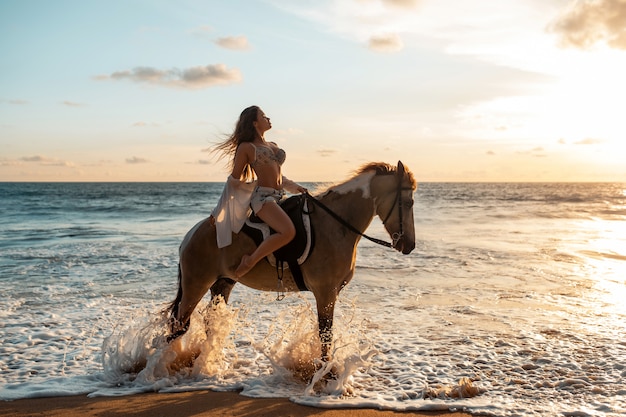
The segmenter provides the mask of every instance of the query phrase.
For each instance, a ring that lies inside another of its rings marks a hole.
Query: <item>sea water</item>
[[[416,250],[408,256],[363,240],[359,244],[355,277],[341,293],[336,312],[333,358],[327,365],[315,360],[319,353],[314,300],[310,293],[292,293],[279,302],[276,295],[236,286],[229,304],[210,305],[207,297],[195,311],[190,329],[175,348],[165,342],[166,318],[161,312],[174,298],[177,286],[178,247],[186,231],[211,211],[224,185],[213,183],[2,183],[0,193],[0,400],[67,395],[112,396],[151,391],[232,390],[251,397],[287,397],[296,403],[319,407],[368,407],[396,410],[462,410],[475,414],[499,416],[609,416],[626,414],[626,184],[423,183],[415,193]],[[389,240],[377,218],[366,232],[376,237]]]

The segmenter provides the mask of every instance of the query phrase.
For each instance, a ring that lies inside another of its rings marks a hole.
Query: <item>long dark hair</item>
[[[225,141],[219,142],[211,151],[221,153],[221,157],[228,157],[230,161],[228,167],[231,171],[234,164],[234,157],[238,147],[241,143],[248,142],[252,142],[259,136],[254,123],[257,119],[260,108],[257,106],[249,106],[243,110],[236,124],[234,132],[227,137]],[[254,178],[254,174],[251,167],[247,164],[242,175],[244,180],[250,180]]]

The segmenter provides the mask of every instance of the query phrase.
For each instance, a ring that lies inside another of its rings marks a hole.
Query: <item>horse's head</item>
[[[386,170],[378,172],[371,184],[371,191],[375,201],[376,213],[383,222],[385,228],[392,239],[392,244],[395,249],[405,254],[411,253],[415,247],[415,234],[413,208],[413,195],[417,185],[412,173],[405,168],[400,160],[396,168],[390,167]]]

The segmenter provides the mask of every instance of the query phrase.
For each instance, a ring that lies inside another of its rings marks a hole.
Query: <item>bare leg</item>
[[[248,272],[255,266],[257,262],[290,242],[295,236],[295,228],[291,220],[288,216],[278,204],[273,202],[268,202],[263,205],[260,211],[256,213],[258,217],[271,227],[276,233],[264,240],[256,249],[252,254],[243,256],[240,264],[235,272],[235,276],[238,278],[244,275]]]

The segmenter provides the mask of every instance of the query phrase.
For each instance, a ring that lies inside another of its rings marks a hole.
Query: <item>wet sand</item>
[[[107,397],[89,398],[85,396],[56,397],[0,401],[0,416],[31,417],[118,417],[122,416],[141,417],[239,417],[256,416],[279,417],[305,417],[309,416],[330,417],[380,417],[423,416],[467,417],[471,414],[459,412],[408,412],[386,411],[371,409],[325,409],[298,405],[285,398],[273,399],[259,399],[246,397],[234,392],[193,391],[180,393],[151,393],[117,397]]]

